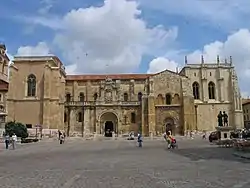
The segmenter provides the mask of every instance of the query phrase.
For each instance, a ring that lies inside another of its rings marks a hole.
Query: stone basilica
[[[214,130],[217,125],[217,114],[221,111],[226,111],[229,117],[229,125],[235,127],[243,127],[243,122],[241,97],[235,70],[232,63],[232,57],[227,61],[220,62],[219,56],[216,63],[205,63],[202,57],[200,64],[189,64],[185,58],[185,65],[181,71],[174,72],[167,70],[154,74],[128,74],[106,75],[66,75],[64,66],[57,56],[24,56],[14,58],[14,64],[11,65],[9,71],[8,91],[4,90],[0,90],[1,94],[6,101],[3,106],[6,110],[6,121],[14,120],[26,124],[28,128],[33,128],[37,125],[42,125],[43,129],[63,129],[70,135],[78,134],[82,135],[95,133],[104,135],[108,131],[114,132],[118,135],[125,134],[131,131],[137,132],[140,131],[146,136],[151,134],[156,135],[161,134],[167,130],[171,130],[175,134],[183,134],[189,130]],[[8,61],[5,51],[5,47],[2,45],[1,55],[4,62]]]

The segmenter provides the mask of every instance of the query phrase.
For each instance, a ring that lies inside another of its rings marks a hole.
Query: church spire
[[[201,57],[201,64],[204,64],[204,58],[202,54]]]
[[[183,61],[185,61],[185,65],[187,65],[188,61],[187,63],[187,56],[185,56],[185,60]]]
[[[220,64],[220,58],[218,54],[217,57],[217,64]]]

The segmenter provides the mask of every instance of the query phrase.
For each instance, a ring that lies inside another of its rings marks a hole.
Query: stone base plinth
[[[229,126],[225,127],[216,127],[216,130],[220,132],[220,140],[225,140],[230,139],[231,132],[234,131],[234,128]]]

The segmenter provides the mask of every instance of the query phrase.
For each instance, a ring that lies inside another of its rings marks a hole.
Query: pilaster
[[[44,71],[43,82],[44,87],[42,88],[43,92],[43,96],[39,96],[42,98],[47,99],[51,98],[51,82],[52,84],[51,75],[51,69],[49,65],[45,65]],[[56,89],[58,88],[53,88]]]
[[[155,117],[156,119],[155,114],[155,100],[154,95],[150,94],[148,97],[148,121],[149,131],[149,135],[151,132],[154,136],[155,134],[155,124],[156,120]]]
[[[73,83],[73,100],[75,101],[79,101],[78,96],[79,95],[78,90],[78,83],[79,82],[75,81]]]
[[[147,98],[144,96],[142,97],[141,106],[141,127],[142,135],[145,135],[143,136],[147,135],[147,129],[146,131],[147,122],[146,116],[147,112],[146,107],[147,100],[146,102]]]

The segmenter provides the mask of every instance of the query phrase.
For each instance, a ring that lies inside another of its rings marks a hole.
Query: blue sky
[[[217,54],[221,55],[222,59],[232,56],[240,78],[240,83],[243,93],[250,93],[245,81],[250,75],[249,69],[250,51],[250,35],[249,30],[250,22],[245,21],[250,15],[250,2],[229,0],[225,1],[215,1],[183,0],[178,2],[170,0],[159,0],[155,1],[149,0],[90,0],[73,0],[69,1],[51,0],[27,0],[23,1],[15,0],[2,1],[0,8],[0,20],[5,29],[0,29],[0,42],[5,43],[8,49],[8,55],[41,55],[54,54],[58,56],[66,66],[69,73],[90,73],[156,72],[168,68],[174,71],[176,66],[181,67],[186,54],[190,63],[199,63],[200,55],[203,54],[207,63],[214,63]]]

